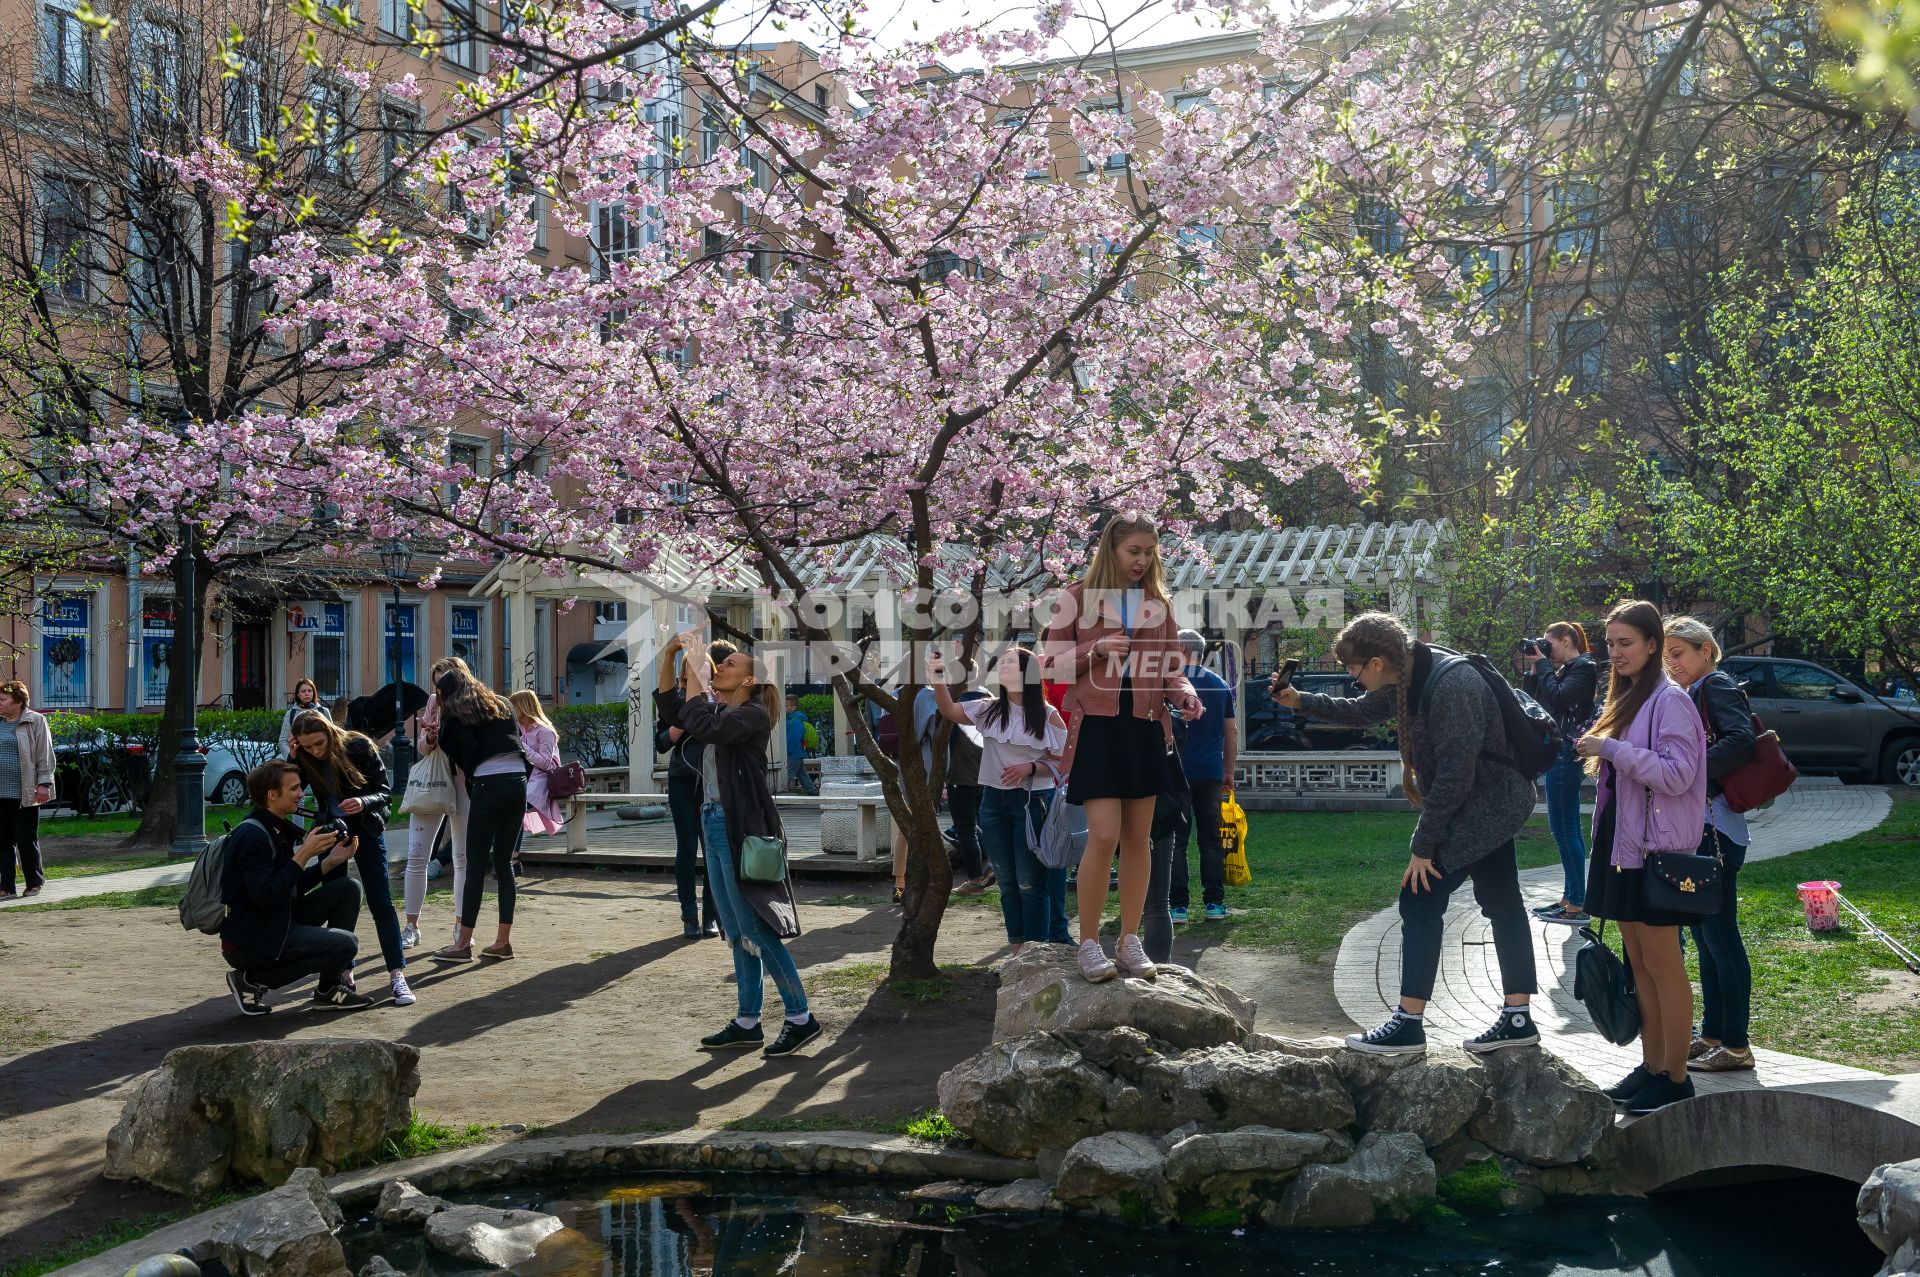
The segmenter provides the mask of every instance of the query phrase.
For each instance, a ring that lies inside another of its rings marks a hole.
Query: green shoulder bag
[[[786,876],[786,861],[784,840],[781,836],[753,835],[743,839],[738,876],[745,881],[764,883],[784,882]]]

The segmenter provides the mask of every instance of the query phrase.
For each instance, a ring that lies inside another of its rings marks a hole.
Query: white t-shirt
[[[982,740],[982,758],[979,771],[981,786],[999,789],[1024,788],[1031,791],[1050,789],[1055,785],[1052,773],[1043,765],[1024,785],[1008,786],[1001,780],[1004,769],[1010,766],[1025,766],[1064,749],[1068,734],[1065,726],[1051,706],[1043,738],[1037,740],[1026,732],[1023,707],[1009,703],[1006,723],[991,726],[985,721],[987,713],[996,703],[995,698],[957,702],[978,730]]]

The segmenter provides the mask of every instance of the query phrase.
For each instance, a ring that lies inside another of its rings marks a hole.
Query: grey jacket
[[[1442,673],[1432,687],[1432,704],[1426,704],[1426,684],[1434,662],[1434,649],[1417,642],[1409,686],[1408,722],[1398,725],[1423,799],[1410,847],[1412,855],[1433,860],[1445,873],[1464,869],[1514,838],[1533,812],[1536,796],[1533,783],[1512,768],[1487,757],[1510,754],[1496,700],[1481,675],[1463,661]],[[1348,726],[1364,726],[1394,718],[1397,696],[1390,686],[1353,699],[1301,693],[1299,712],[1307,717]]]
[[[55,778],[56,756],[48,722],[43,714],[24,708],[16,724],[15,742],[19,758],[22,807],[37,806],[36,786],[45,785],[51,794]]]

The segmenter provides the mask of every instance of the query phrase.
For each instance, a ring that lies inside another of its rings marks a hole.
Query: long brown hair
[[[458,658],[445,658],[454,664],[437,676],[435,684],[441,714],[469,727],[477,726],[490,720],[514,721],[513,709],[509,702],[479,681]]]
[[[315,710],[306,710],[297,715],[292,725],[291,734],[295,742],[294,760],[306,785],[320,793],[341,797],[351,796],[366,784],[367,778],[354,764],[346,752],[349,742],[356,739],[372,745],[371,740],[361,734],[342,731],[326,714]],[[324,735],[328,742],[325,757],[315,759],[298,741],[306,735]]]
[[[1617,667],[1610,667],[1609,681],[1604,710],[1588,733],[1598,737],[1618,738],[1625,733],[1664,676],[1660,650],[1665,634],[1664,618],[1656,605],[1644,600],[1628,600],[1620,603],[1608,614],[1605,625],[1620,623],[1633,628],[1656,646],[1637,680],[1624,676]],[[1587,770],[1597,776],[1601,759],[1588,759]]]
[[[1413,639],[1402,622],[1390,614],[1382,612],[1366,612],[1347,624],[1337,635],[1334,646],[1335,658],[1347,665],[1363,664],[1377,656],[1398,674],[1395,688],[1395,712],[1399,750],[1403,765],[1402,788],[1410,803],[1419,808],[1422,800],[1411,759],[1411,738],[1413,731],[1409,706],[1413,659]]]
[[[1145,534],[1153,538],[1153,550],[1147,571],[1140,582],[1144,595],[1169,608],[1171,603],[1159,547],[1159,533],[1152,520],[1115,515],[1105,524],[1097,541],[1086,573],[1082,580],[1083,593],[1118,592],[1126,589],[1132,584],[1118,560],[1118,545],[1135,534]]]
[[[1547,627],[1545,632],[1548,637],[1559,637],[1569,640],[1578,654],[1589,654],[1591,650],[1588,638],[1583,627],[1576,621],[1557,621]]]

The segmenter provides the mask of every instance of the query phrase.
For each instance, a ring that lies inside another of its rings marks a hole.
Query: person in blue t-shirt
[[[817,790],[804,765],[806,755],[805,738],[809,721],[799,708],[797,697],[789,692],[785,699],[785,742],[787,762],[787,780],[789,789],[797,789],[809,795],[816,794]]]
[[[1205,637],[1190,628],[1179,635],[1187,659],[1186,674],[1205,708],[1203,716],[1187,724],[1182,761],[1191,796],[1190,823],[1198,838],[1205,916],[1208,921],[1226,919],[1224,853],[1220,835],[1220,819],[1224,796],[1230,787],[1239,748],[1234,693],[1222,677],[1199,663],[1205,655]],[[1186,837],[1180,833],[1173,863],[1169,902],[1174,923],[1186,923],[1189,904],[1189,870]]]

